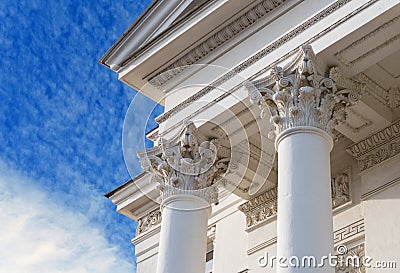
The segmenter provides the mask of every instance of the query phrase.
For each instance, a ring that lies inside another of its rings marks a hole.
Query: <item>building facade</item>
[[[398,272],[400,265],[400,163],[400,6],[399,0],[207,0],[177,1],[155,0],[99,61],[117,73],[120,80],[165,107],[165,112],[155,119],[160,125],[145,136],[154,142],[154,147],[137,153],[144,171],[106,195],[117,207],[118,212],[139,222],[134,239],[138,273],[172,273],[203,272],[224,273],[255,272]],[[331,265],[329,254],[336,257]]]

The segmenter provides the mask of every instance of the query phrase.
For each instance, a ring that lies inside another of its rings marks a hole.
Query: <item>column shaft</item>
[[[158,256],[157,273],[205,273],[206,248],[208,217],[210,213],[210,205],[203,199],[199,197],[191,195],[177,195],[165,199],[162,204],[162,217],[160,241]]]
[[[330,182],[330,152],[332,148],[332,139],[325,131],[312,127],[300,126],[283,131],[277,138],[276,142],[278,153],[278,190],[277,257],[284,257],[288,259],[296,256],[300,261],[300,266],[305,256],[315,256],[317,264],[321,262],[321,257],[329,255],[333,250],[331,193]],[[321,268],[308,267],[308,261],[307,266],[293,267],[289,265],[286,269],[278,266],[277,273],[283,273],[317,272],[334,273],[334,268],[329,265],[328,260],[325,260],[325,266]],[[292,263],[297,262],[293,258]]]

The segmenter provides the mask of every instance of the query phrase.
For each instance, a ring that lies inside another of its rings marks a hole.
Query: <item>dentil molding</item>
[[[246,216],[246,225],[247,231],[251,231],[257,227],[261,224],[264,224],[268,222],[272,219],[275,219],[277,212],[277,188],[275,187],[258,196],[251,199],[245,203],[239,206],[239,210],[243,212]]]
[[[389,126],[382,130],[348,147],[346,151],[356,158],[358,160],[360,171],[364,171],[390,158],[395,156],[400,153],[400,119]]]
[[[150,79],[149,82],[156,87],[160,87],[167,82],[179,74],[189,66],[199,62],[206,56],[245,30],[250,26],[257,22],[272,11],[288,0],[264,0],[248,11],[233,22],[219,31],[191,50],[172,64]]]

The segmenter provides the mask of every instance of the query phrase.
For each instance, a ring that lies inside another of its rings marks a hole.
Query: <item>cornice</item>
[[[128,64],[135,58],[147,50],[157,42],[163,38],[171,34],[171,32],[179,26],[185,23],[194,17],[210,4],[210,1],[207,1],[201,5],[195,8],[184,16],[171,24],[164,30],[152,37],[155,31],[156,33],[162,21],[168,19],[175,9],[185,1],[153,1],[139,17],[135,21],[100,59],[99,63],[104,65],[117,72],[122,68]],[[133,39],[137,39],[135,46],[131,46],[129,53],[124,54],[120,52],[121,48],[127,47]],[[118,54],[123,54],[114,65],[110,65],[110,61]],[[145,25],[149,26],[151,24],[157,27],[143,31],[142,26]]]
[[[221,46],[241,33],[249,27],[263,18],[282,4],[288,0],[264,0],[248,11],[233,22],[216,33],[198,45],[183,56],[153,77],[148,81],[154,85],[160,87],[167,82],[179,74],[189,66],[202,60],[206,56]]]
[[[160,124],[191,104],[206,95],[219,86],[258,61],[285,44],[309,28],[350,2],[352,0],[339,0],[326,8],[285,35],[275,41],[265,48],[237,66],[192,96],[188,98],[167,112],[166,112],[155,119]],[[349,19],[378,1],[379,0],[371,0],[325,29],[305,42],[303,44],[309,44],[331,31]],[[254,80],[280,62],[286,59],[298,51],[296,47],[283,56],[248,79],[249,80]],[[243,86],[243,81],[230,90],[214,100],[211,104],[218,102],[227,97],[232,93]],[[211,105],[207,105],[192,114],[189,118],[201,111]],[[175,129],[178,124],[171,126],[170,130]]]
[[[112,199],[117,203],[121,202],[121,200],[122,200],[133,193],[138,190],[136,188],[132,188],[132,186],[137,181],[144,177],[147,174],[144,172],[142,172],[137,175],[128,181],[121,185],[104,195],[106,197]],[[130,190],[126,190],[130,188],[131,188]]]
[[[400,143],[400,120],[396,121],[389,126],[382,130],[350,146],[345,150],[357,159],[361,160],[365,157],[372,154],[372,153],[376,153],[385,149],[388,144],[397,139]]]

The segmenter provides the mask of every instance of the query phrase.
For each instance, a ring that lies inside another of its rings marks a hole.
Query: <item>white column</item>
[[[270,121],[275,125],[277,136],[275,144],[278,152],[278,197],[277,256],[278,262],[277,273],[309,273],[313,272],[333,273],[334,269],[329,263],[328,259],[320,260],[324,256],[328,257],[333,251],[333,239],[330,176],[330,152],[333,146],[332,129],[335,124],[344,120],[346,107],[350,106],[358,101],[362,86],[353,80],[343,78],[337,66],[326,71],[319,59],[315,55],[310,46],[304,46],[299,49],[298,55],[284,67],[273,67],[271,75],[266,78],[246,84],[251,102],[258,105],[262,108],[262,116],[269,112],[271,117]]]
[[[321,263],[321,258],[333,252],[332,228],[332,213],[330,179],[330,154],[333,144],[332,139],[325,131],[312,127],[301,126],[285,130],[279,134],[276,140],[278,155],[278,187],[277,246],[277,257],[284,257],[288,259],[295,257],[299,258],[301,266],[304,257],[309,256],[315,257],[317,264]],[[308,258],[305,267],[291,267],[289,259],[286,263],[288,267],[277,267],[277,273],[323,272],[328,273],[334,273],[334,268],[329,266],[328,260],[324,260],[325,266],[321,268],[308,267]],[[295,264],[297,260],[291,260],[291,264]]]
[[[169,141],[160,140],[160,146],[138,153],[143,169],[153,173],[155,178],[158,182],[162,201],[161,206],[162,215],[160,241],[158,254],[157,273],[205,273],[208,218],[211,212],[211,204],[218,203],[218,185],[223,182],[222,177],[228,167],[228,158],[223,157],[227,152],[223,146],[218,144],[216,139],[209,140],[199,132],[192,122],[188,122],[179,133]]]
[[[157,273],[204,273],[205,271],[207,232],[207,227],[208,217],[211,211],[210,205],[203,198],[192,195],[177,195],[165,199],[162,204],[162,217],[160,241],[158,256]]]

